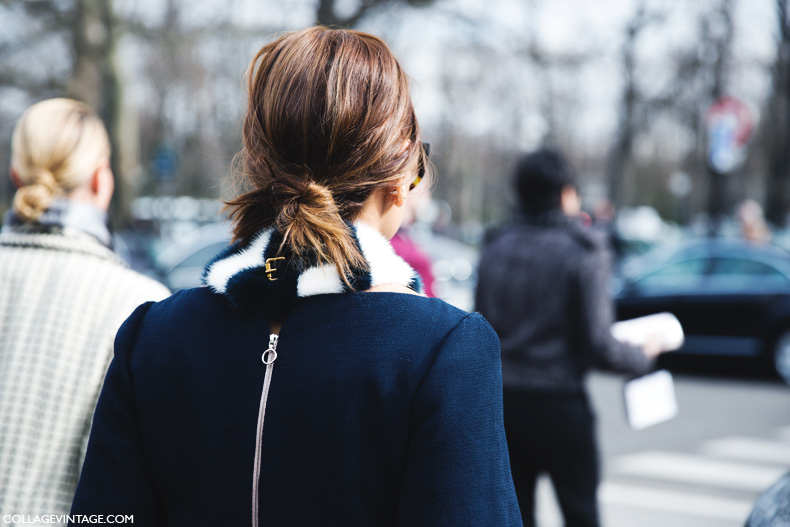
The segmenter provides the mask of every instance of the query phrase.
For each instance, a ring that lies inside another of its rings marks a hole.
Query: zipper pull
[[[273,363],[277,358],[277,354],[276,349],[278,341],[278,335],[274,333],[270,334],[270,339],[268,348],[263,352],[261,359],[265,365],[269,365]]]

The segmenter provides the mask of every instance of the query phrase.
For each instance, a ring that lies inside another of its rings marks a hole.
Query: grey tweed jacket
[[[39,234],[3,231],[0,235],[0,525],[5,515],[47,515],[68,513],[76,486],[95,404],[112,352],[113,341],[116,331],[137,305],[149,300],[161,300],[170,294],[164,286],[131,270],[113,253],[94,238],[76,230],[60,229],[57,233]]]

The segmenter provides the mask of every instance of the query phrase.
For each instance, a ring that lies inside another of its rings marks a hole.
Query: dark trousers
[[[535,490],[537,477],[545,471],[550,477],[567,527],[599,527],[596,493],[600,475],[594,418],[586,395],[556,395],[514,390],[504,390],[504,420],[510,457],[511,469],[524,527],[535,527]]]

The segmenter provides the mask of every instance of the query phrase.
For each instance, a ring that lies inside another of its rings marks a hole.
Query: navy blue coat
[[[521,522],[511,478],[502,415],[500,352],[497,336],[481,315],[464,313],[440,301],[409,294],[375,292],[312,296],[299,300],[281,330],[263,432],[263,453],[260,484],[260,520],[262,526],[519,526]],[[179,292],[165,301],[141,305],[121,328],[96,412],[89,446],[71,514],[133,514],[136,526],[250,525],[253,469],[259,399],[265,368],[260,358],[268,343],[269,323],[261,311],[236,312],[224,297],[201,288]]]

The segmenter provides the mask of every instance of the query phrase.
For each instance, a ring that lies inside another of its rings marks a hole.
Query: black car
[[[664,311],[672,312],[680,321],[686,335],[685,344],[677,353],[700,356],[752,357],[769,360],[783,379],[790,384],[790,253],[774,246],[753,244],[743,241],[712,238],[657,249],[623,265],[621,281],[616,287],[615,296],[618,319],[622,320]]]

